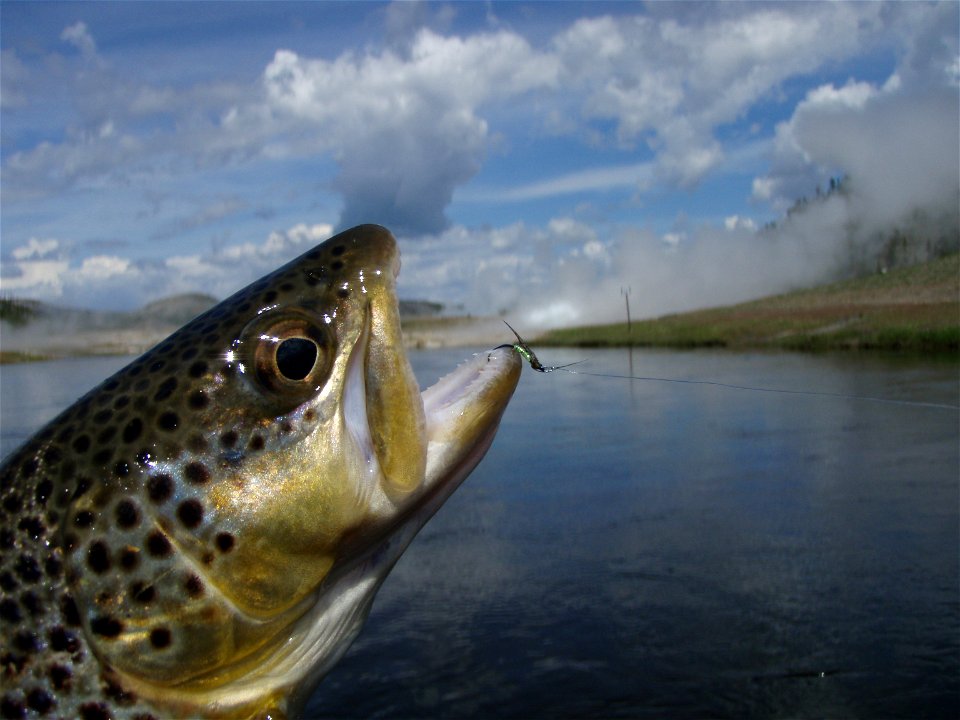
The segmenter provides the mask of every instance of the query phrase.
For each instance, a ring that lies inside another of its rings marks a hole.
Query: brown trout
[[[39,431],[0,466],[0,717],[105,718],[228,717],[293,717],[360,630],[379,586],[413,537],[485,455],[520,376],[522,357],[509,346],[477,355],[421,394],[403,351],[395,287],[400,258],[393,235],[379,226],[362,226],[337,235],[209,310],[94,389]]]

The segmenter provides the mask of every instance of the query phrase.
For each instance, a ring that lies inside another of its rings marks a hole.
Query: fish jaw
[[[418,532],[471,473],[490,448],[502,416],[517,385],[522,369],[521,357],[510,348],[500,348],[475,355],[422,393],[425,420],[427,461],[424,483],[386,524],[372,528],[377,539],[356,544],[347,541],[348,555],[326,579],[313,608],[291,629],[289,640],[248,684],[253,697],[274,697],[281,688],[266,693],[261,681],[284,677],[285,710],[296,717],[325,674],[338,662],[359,633],[369,613],[377,591]],[[231,701],[237,700],[238,688],[233,686]]]

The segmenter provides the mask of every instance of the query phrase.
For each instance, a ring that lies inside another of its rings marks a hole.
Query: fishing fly
[[[509,323],[503,321],[516,337],[517,342],[502,344],[496,348],[513,348],[528,362],[533,370],[543,373],[563,371],[571,374],[598,377],[615,378],[640,381],[666,382],[693,385],[706,385],[736,390],[780,394],[827,397],[920,407],[927,407],[957,411],[960,411],[960,406],[950,404],[904,400],[818,391],[769,388],[740,385],[709,380],[701,380],[653,377],[589,372],[581,370],[571,370],[567,368],[586,362],[582,360],[558,366],[544,366],[529,345]]]
[[[505,320],[503,321],[516,337],[518,342],[514,344],[509,343],[498,346],[497,349],[505,347],[511,347],[517,351],[530,365],[532,369],[539,372],[546,373],[564,369],[584,362],[583,360],[559,366],[546,366],[542,365],[534,352],[513,327]]]

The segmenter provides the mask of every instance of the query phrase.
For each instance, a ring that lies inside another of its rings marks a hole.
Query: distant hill
[[[956,353],[960,347],[960,255],[954,254],[944,258],[850,280],[725,307],[707,309],[636,322],[629,329],[625,323],[554,330],[537,339],[540,344],[586,346],[652,346],[675,347],[777,348],[802,350],[872,349]]]

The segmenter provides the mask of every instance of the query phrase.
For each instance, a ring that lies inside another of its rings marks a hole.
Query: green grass
[[[684,348],[719,347],[739,349],[770,348],[810,351],[849,349],[944,353],[956,353],[960,348],[960,256],[953,255],[932,262],[877,275],[771,297],[732,306],[702,310],[632,323],[630,330],[625,323],[554,330],[536,340],[539,345],[610,346],[655,346]]]

